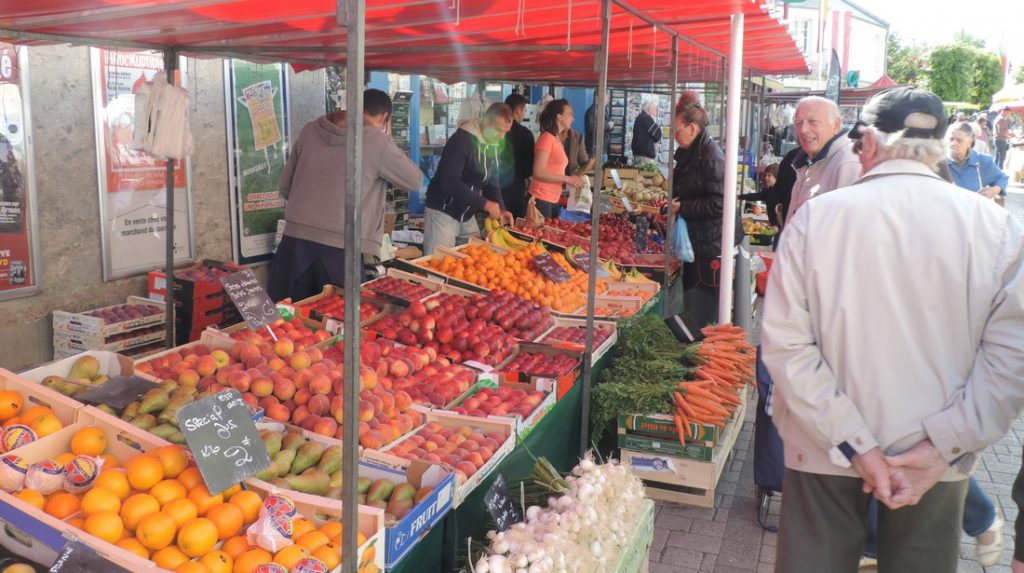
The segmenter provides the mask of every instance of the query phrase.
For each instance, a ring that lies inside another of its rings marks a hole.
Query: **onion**
[[[512,573],[505,557],[498,555],[491,555],[488,559],[489,573]]]
[[[539,506],[530,506],[526,511],[526,517],[528,522],[537,521],[540,514],[542,510]]]
[[[489,573],[490,571],[488,560],[486,556],[480,558],[475,565],[473,569],[475,573]]]
[[[510,550],[510,546],[509,542],[503,539],[500,539],[495,541],[492,545],[492,550],[496,553],[500,555],[504,555]]]

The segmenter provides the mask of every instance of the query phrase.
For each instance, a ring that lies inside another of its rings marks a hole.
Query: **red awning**
[[[493,79],[593,85],[597,78],[594,53],[602,37],[599,0],[366,0],[366,68],[411,73],[420,73],[453,80]],[[114,41],[141,43],[155,47],[176,46],[185,54],[287,60],[300,67],[345,62],[346,30],[336,25],[337,0],[0,0],[0,30],[81,38],[99,46]],[[784,24],[751,0],[642,0],[633,7],[697,44],[680,43],[680,80],[718,79],[723,74],[721,56],[729,51],[730,14],[745,13],[744,66],[759,74],[805,74],[808,66]],[[671,72],[670,36],[615,4],[611,21],[609,80],[612,85],[666,84]]]
[[[885,74],[884,74],[869,86],[871,88],[886,88],[899,86],[892,78]]]

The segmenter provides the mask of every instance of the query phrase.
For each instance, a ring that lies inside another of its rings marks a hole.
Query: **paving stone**
[[[705,508],[673,504],[666,504],[663,510],[664,514],[672,514],[699,519],[712,520],[715,513],[715,508]]]
[[[698,569],[682,568],[674,565],[652,562],[649,569],[649,573],[699,573]]]
[[[672,530],[662,527],[656,520],[652,544],[650,550],[650,554],[653,560],[654,559],[661,554],[666,546],[667,540]]]
[[[688,549],[699,549],[705,552],[718,554],[721,548],[722,542],[722,538],[692,533],[674,531],[670,533],[667,543],[668,548],[674,547]]]
[[[663,553],[661,559],[661,563],[682,567],[687,567],[693,569],[699,569],[704,556],[701,552],[690,549],[685,549],[673,547],[667,547]]]
[[[717,557],[717,553],[706,553],[702,561],[701,566],[699,570],[709,572],[715,570],[716,566]]]
[[[757,573],[774,573],[775,568],[774,564],[760,563],[757,569]]]
[[[724,522],[703,520],[694,519],[688,532],[718,537],[724,537],[728,525]]]
[[[665,513],[655,520],[655,526],[657,530],[674,531],[689,532],[694,518],[686,517],[682,515],[670,513]]]
[[[748,568],[741,568],[725,565],[720,562],[719,561],[712,571],[715,573],[749,573],[755,571],[756,565],[752,567]]]
[[[774,564],[776,559],[776,553],[777,547],[769,545],[762,545],[759,552],[758,561],[761,563],[769,563]]]
[[[730,510],[726,509],[719,508],[717,509],[714,517],[714,521],[723,522],[729,520]]]

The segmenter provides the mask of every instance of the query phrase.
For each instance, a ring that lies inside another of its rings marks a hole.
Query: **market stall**
[[[713,47],[723,29],[731,29],[734,58],[730,58],[730,110],[737,108],[744,11],[750,15],[749,63],[769,72],[805,66],[791,59],[796,50],[783,27],[759,7],[739,2],[735,6],[673,5],[671,9],[690,17],[698,13],[719,19],[720,25],[706,27],[707,41],[681,36],[678,31],[628,4],[618,2],[613,9],[627,20],[637,19],[654,25],[649,42],[631,40],[626,50],[626,30],[618,25],[611,30],[612,1],[579,5],[576,15],[551,8],[519,8],[519,18],[534,17],[545,23],[529,28],[530,41],[509,45],[514,34],[493,25],[498,14],[517,14],[514,6],[454,6],[455,13],[438,16],[434,4],[371,6],[366,14],[362,2],[341,3],[311,2],[285,8],[267,5],[152,3],[141,5],[107,5],[102,2],[69,2],[46,15],[12,14],[0,36],[24,42],[71,42],[165,51],[165,65],[173,72],[177,53],[275,59],[312,67],[331,62],[344,62],[353,81],[348,86],[348,113],[360,114],[363,66],[402,69],[401,54],[432,54],[416,65],[418,70],[444,77],[503,77],[555,79],[566,84],[593,82],[593,53],[598,53],[599,114],[603,113],[609,72],[614,73],[622,83],[644,83],[663,61],[672,61],[673,78],[686,64],[697,70],[705,59],[723,55]],[[335,396],[342,397],[342,427],[333,430],[345,443],[341,473],[345,500],[356,500],[357,448],[358,390],[360,386],[360,291],[357,274],[361,130],[351,123],[348,135],[350,142],[347,226],[349,231],[344,320],[346,334],[343,352],[334,351],[334,361],[348,363]],[[595,321],[598,257],[591,257],[586,279],[585,341],[581,358],[582,384],[572,385],[564,397],[580,392],[580,431],[588,432],[589,393],[595,342]],[[365,552],[375,529],[380,536],[380,515],[363,517],[353,502],[338,511],[344,522],[361,524],[340,532],[346,568],[370,560]],[[736,157],[738,124],[733,117],[726,141],[728,157]],[[724,245],[723,282],[730,283],[733,244]],[[590,252],[598,252],[598,207],[593,207]],[[735,205],[735,174],[727,170],[727,205]],[[411,21],[427,34],[405,37],[398,30]],[[174,305],[167,300],[168,328],[173,329]],[[167,162],[167,180],[173,189],[174,162]],[[168,276],[175,256],[168,240]],[[658,8],[659,19],[671,16],[669,7]],[[680,39],[693,48],[685,55],[679,49]],[[91,423],[107,419],[90,411]],[[167,208],[173,213],[173,194],[167,195]],[[264,407],[264,414],[274,419],[274,408]],[[340,46],[347,46],[347,58],[338,56]],[[672,38],[658,44],[659,32]],[[464,471],[466,484],[476,472]],[[314,526],[318,518],[302,513]],[[367,537],[363,544],[356,541],[360,532]],[[515,430],[505,430],[506,444]],[[449,66],[454,53],[459,66]],[[268,505],[269,492],[260,499]],[[721,305],[727,315],[731,304]],[[250,345],[270,344],[265,339]],[[566,449],[561,455],[579,454]],[[603,180],[600,167],[596,179]]]

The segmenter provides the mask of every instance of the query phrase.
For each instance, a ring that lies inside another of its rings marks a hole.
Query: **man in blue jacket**
[[[479,226],[474,216],[483,210],[491,217],[512,223],[512,215],[505,207],[501,191],[500,157],[505,135],[511,129],[513,115],[510,107],[502,102],[491,105],[480,120],[466,120],[448,140],[444,148],[435,174],[428,187],[426,196],[424,253],[430,255],[437,246],[453,246],[467,242],[469,236],[479,233]]]
[[[953,123],[947,131],[946,137],[947,149],[947,162],[953,182],[959,187],[978,193],[987,198],[994,199],[1002,206],[1006,196],[1006,188],[1009,178],[996,164],[992,156],[978,153],[973,149],[976,137],[971,125],[967,122]]]

